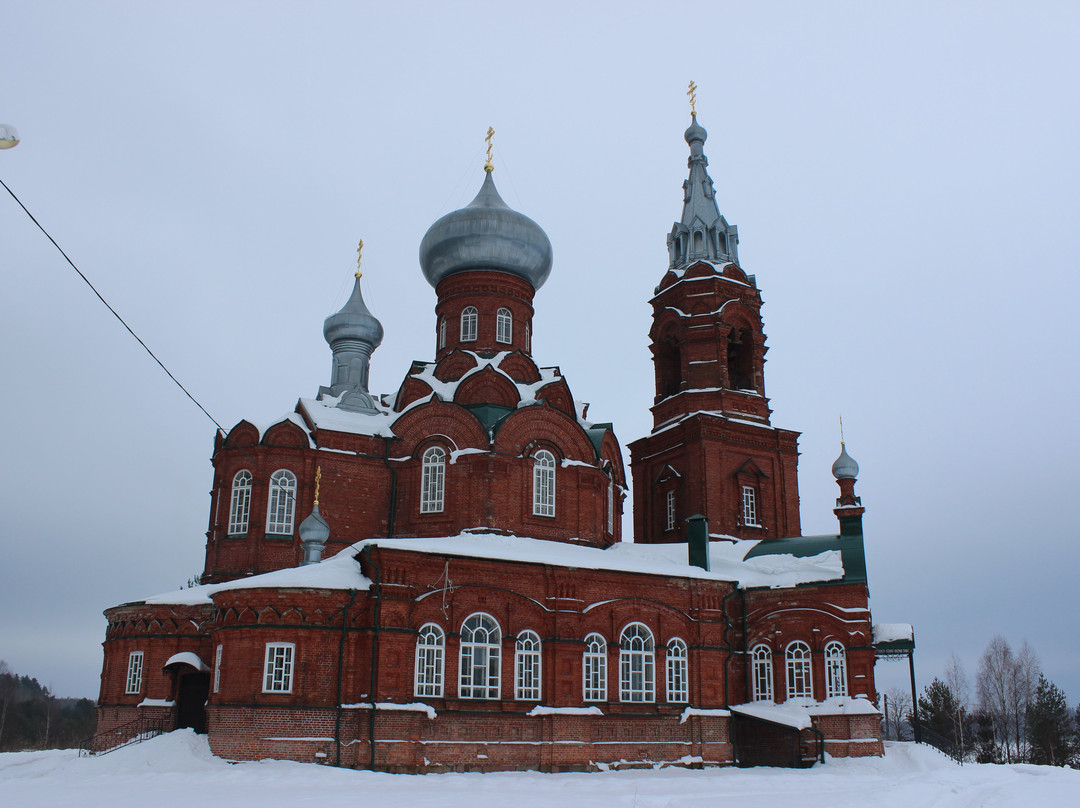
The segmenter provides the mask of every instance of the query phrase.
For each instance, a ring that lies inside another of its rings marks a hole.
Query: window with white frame
[[[478,318],[477,309],[471,305],[462,310],[461,316],[460,341],[464,342],[477,340],[477,328]]]
[[[607,533],[614,535],[614,483],[613,479],[609,479],[607,490]]]
[[[414,691],[416,696],[443,697],[445,646],[445,635],[442,629],[434,624],[426,624],[419,631],[416,647],[415,670],[415,686]]]
[[[447,329],[446,318],[442,317],[439,322],[438,331],[438,346],[440,350],[446,346],[446,335]]]
[[[753,648],[751,653],[752,669],[751,673],[752,697],[753,701],[773,701],[773,672],[771,651],[766,645],[758,645]]]
[[[512,344],[512,326],[513,322],[511,310],[505,308],[500,308],[497,313],[497,324],[496,341],[499,343],[508,344]]]
[[[490,699],[500,698],[501,631],[497,622],[488,614],[478,613],[469,617],[462,626],[460,640],[459,696],[463,698]]]
[[[266,529],[267,534],[284,535],[291,535],[293,531],[297,483],[295,475],[290,471],[282,469],[274,472],[270,480],[270,490]]]
[[[673,638],[667,643],[666,668],[666,689],[668,702],[688,702],[688,655],[686,643],[678,638]]]
[[[263,692],[272,693],[291,693],[295,644],[291,643],[266,643]]]
[[[520,632],[516,640],[515,659],[515,699],[520,700],[539,701],[541,697],[541,644],[539,636],[535,632],[529,631]]]
[[[422,460],[422,473],[420,499],[420,513],[435,513],[442,512],[444,508],[445,478],[446,470],[446,451],[437,445],[429,448],[424,452]]]
[[[756,490],[751,486],[742,486],[742,508],[743,524],[747,526],[759,526],[756,498]]]
[[[585,701],[607,701],[607,649],[606,642],[602,636],[596,633],[591,633],[585,639],[585,650],[583,656],[583,697]]]
[[[811,652],[809,647],[805,642],[795,641],[788,645],[786,651],[787,698],[812,698]]]
[[[137,694],[141,692],[142,686],[142,681],[144,653],[141,651],[132,651],[129,655],[127,672],[125,694]]]
[[[541,450],[534,453],[533,480],[533,514],[541,516],[555,516],[555,489],[556,467],[555,457],[550,451]]]
[[[825,665],[826,693],[827,698],[847,696],[846,653],[844,647],[840,642],[832,641],[827,644],[824,649]]]
[[[676,511],[676,492],[672,489],[666,492],[666,509],[665,530],[670,531],[675,529]]]
[[[622,632],[620,638],[620,702],[651,702],[655,701],[654,645],[652,633],[647,627],[640,623],[630,623]]]
[[[216,647],[214,665],[213,688],[213,692],[217,693],[220,689],[221,669],[223,653],[223,646],[219,643]]]
[[[250,506],[252,486],[252,474],[246,470],[242,470],[234,476],[231,492],[231,500],[228,530],[228,535],[239,535],[247,533],[249,521]]]
[[[531,341],[530,327],[526,324],[524,335],[524,347],[526,351],[531,351],[531,346],[530,339]]]

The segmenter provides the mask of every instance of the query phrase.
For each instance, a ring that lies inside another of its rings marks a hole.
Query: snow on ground
[[[640,770],[583,774],[504,773],[480,774],[394,775],[280,761],[232,764],[211,755],[205,738],[185,729],[96,758],[78,758],[73,750],[0,754],[0,806],[7,808],[147,808],[292,808],[315,805],[325,808],[350,808],[375,802],[419,808],[482,808],[486,806],[589,808],[632,806],[639,808],[711,808],[726,801],[742,808],[795,805],[805,808],[908,808],[931,805],[935,808],[1035,806],[1053,808],[1080,805],[1080,771],[1025,765],[1000,766],[971,764],[961,767],[931,749],[910,744],[889,744],[884,759],[834,760],[807,770],[769,769]]]

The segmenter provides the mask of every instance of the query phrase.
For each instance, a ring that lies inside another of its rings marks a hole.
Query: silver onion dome
[[[491,171],[487,171],[481,190],[469,205],[443,216],[430,227],[420,245],[419,260],[426,279],[434,288],[450,274],[470,270],[502,271],[521,277],[538,290],[550,274],[552,262],[552,247],[547,235],[539,225],[527,216],[510,208],[502,199],[496,189]]]
[[[840,455],[834,462],[832,466],[832,473],[835,479],[839,480],[844,479],[856,479],[859,472],[859,464],[847,453],[845,444],[842,441],[842,450]]]

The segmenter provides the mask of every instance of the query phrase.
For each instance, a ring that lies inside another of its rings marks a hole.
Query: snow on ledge
[[[880,715],[878,709],[867,699],[860,697],[833,697],[820,702],[809,699],[791,699],[781,704],[763,701],[731,706],[731,712],[799,729],[805,729],[812,726],[812,717],[826,715]]]
[[[429,719],[435,719],[437,716],[436,710],[429,705],[417,702],[411,703],[402,703],[380,702],[374,705],[375,709],[380,710],[394,710],[403,711],[422,712],[426,713]],[[360,703],[341,704],[342,709],[372,709],[372,703],[368,702]]]
[[[555,715],[604,715],[599,707],[594,706],[586,707],[557,707],[541,706],[537,705],[525,715],[530,716]]]
[[[137,707],[175,707],[177,703],[173,700],[144,698],[143,701],[138,704]]]
[[[913,626],[909,624],[887,623],[875,623],[873,626],[873,643],[903,641],[913,641]]]
[[[682,713],[680,719],[680,724],[684,723],[690,716],[705,716],[730,717],[730,710],[720,708],[714,709],[693,708],[687,707]]]
[[[171,665],[176,664],[186,664],[201,672],[209,672],[211,669],[198,655],[192,652],[179,652],[170,657],[163,667],[167,668]]]

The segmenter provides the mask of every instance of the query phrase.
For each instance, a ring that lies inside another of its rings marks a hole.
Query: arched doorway
[[[173,655],[163,667],[175,677],[176,709],[176,729],[191,728],[197,733],[204,735],[207,731],[206,705],[210,688],[210,668],[193,652],[184,652]]]

